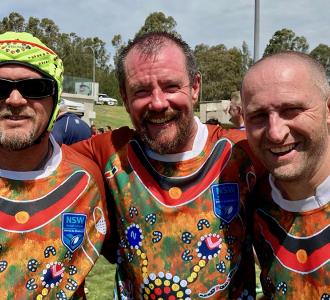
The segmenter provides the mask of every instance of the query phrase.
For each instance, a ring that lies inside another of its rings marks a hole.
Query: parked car
[[[98,101],[97,99],[96,104],[103,104],[110,105],[114,106],[112,105],[116,105],[118,104],[118,100],[110,97],[106,94],[102,93],[100,93],[98,97]]]
[[[80,117],[84,116],[85,111],[85,107],[83,103],[77,102],[62,98],[60,104],[61,107],[69,112],[70,112],[74,113]]]

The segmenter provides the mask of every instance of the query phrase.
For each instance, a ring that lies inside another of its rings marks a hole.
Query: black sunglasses
[[[11,80],[0,78],[0,99],[7,99],[10,95],[13,90],[17,89],[24,98],[35,99],[39,99],[54,95],[55,89],[55,81],[51,79],[47,78],[32,78],[17,80]]]

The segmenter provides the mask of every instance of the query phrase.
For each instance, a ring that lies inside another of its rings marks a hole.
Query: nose
[[[18,90],[14,89],[15,90],[12,90],[10,94],[6,100],[7,101],[5,101],[7,105],[15,106],[19,106],[24,105],[28,102],[27,101],[21,94]]]
[[[289,128],[285,120],[284,120],[277,114],[271,114],[269,117],[267,131],[266,130],[266,135],[269,140],[274,143],[279,143],[283,142],[289,133]]]
[[[169,107],[169,103],[166,94],[160,89],[154,89],[151,96],[151,100],[149,104],[149,110],[157,111],[161,111],[165,110]]]

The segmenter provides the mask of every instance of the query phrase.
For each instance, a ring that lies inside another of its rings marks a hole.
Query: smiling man
[[[271,175],[264,182],[260,182],[254,196],[256,202],[255,223],[255,246],[262,269],[261,280],[265,295],[271,298],[292,299],[328,299],[330,295],[330,191],[330,138],[329,134],[330,116],[330,90],[325,71],[321,65],[306,54],[291,52],[283,52],[265,58],[256,63],[248,72],[243,80],[242,98],[246,131],[251,148],[269,171]]]
[[[200,89],[200,77],[192,51],[185,42],[171,34],[155,32],[136,37],[119,55],[116,69],[122,98],[136,130],[125,127],[95,137],[72,146],[95,160],[101,168],[111,195],[109,199],[110,219],[116,222],[118,237],[114,249],[103,250],[106,256],[117,254],[116,299],[195,299],[199,298],[220,299],[254,298],[255,282],[253,257],[248,231],[245,197],[255,179],[254,171],[251,160],[247,154],[247,143],[242,132],[238,130],[227,131],[219,126],[202,124],[198,118],[194,117],[193,107],[197,102]]]
[[[50,49],[38,39],[27,33],[8,32],[0,35],[0,250],[1,254],[0,271],[1,299],[85,299],[84,290],[84,281],[99,255],[107,230],[107,215],[102,177],[95,163],[82,156],[66,146],[60,147],[50,134],[59,108],[59,101],[62,89],[63,67],[61,59]]]

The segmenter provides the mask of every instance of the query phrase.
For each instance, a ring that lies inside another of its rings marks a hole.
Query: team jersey
[[[261,274],[260,279],[264,293],[269,299],[290,299],[323,300],[330,299],[330,204],[329,199],[330,177],[316,190],[316,196],[297,201],[285,200],[273,182],[273,177],[266,177],[257,185],[256,194],[252,196],[256,202],[256,208],[254,218],[254,244],[261,267]]]
[[[85,278],[99,256],[103,242],[107,234],[108,227],[107,214],[102,176],[94,163],[66,146],[61,147],[51,138],[54,151],[44,170],[28,172],[17,172],[0,170],[0,279],[1,299],[76,299],[85,298],[83,286]]]
[[[96,160],[102,170],[110,191],[115,208],[111,217],[117,220],[116,226],[118,234],[116,286],[115,299],[253,299],[255,292],[255,279],[253,255],[251,249],[251,239],[248,232],[245,196],[255,181],[255,175],[251,160],[244,149],[247,147],[243,132],[238,130],[226,131],[217,126],[206,126],[199,123],[200,139],[196,142],[198,151],[193,154],[187,152],[179,154],[158,155],[145,148],[131,129],[124,128],[96,136],[89,140],[75,145],[81,152]],[[112,255],[109,249],[105,256]]]

